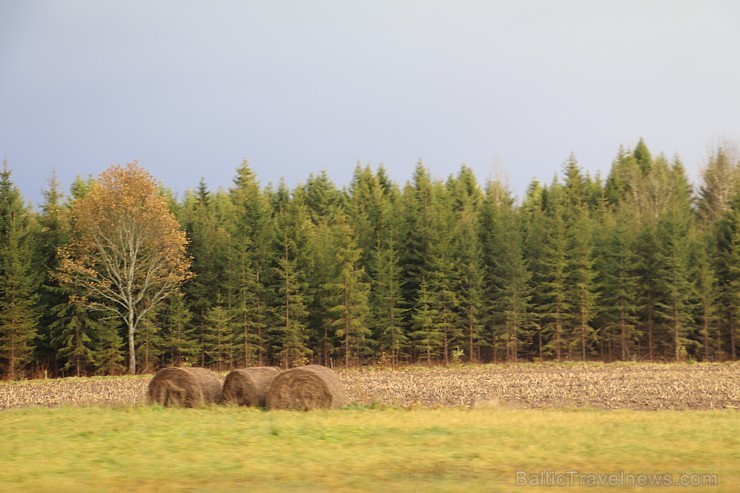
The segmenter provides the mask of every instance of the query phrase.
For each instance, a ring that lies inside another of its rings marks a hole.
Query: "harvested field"
[[[696,364],[692,365],[646,364],[607,365],[597,364],[533,364],[490,366],[451,369],[437,368],[424,369],[414,368],[393,370],[360,370],[339,372],[351,401],[361,403],[377,402],[400,406],[447,406],[535,408],[593,407],[597,408],[650,410],[663,409],[708,409],[740,407],[740,363],[728,364]]]
[[[132,377],[113,377],[73,378],[23,381],[15,382],[0,382],[0,409],[35,406],[41,406],[54,407],[64,405],[126,405],[146,402],[148,385],[152,375]]]
[[[375,403],[404,407],[435,407],[439,406],[533,408],[594,407],[598,408],[650,410],[661,409],[709,409],[740,408],[740,363],[721,364],[552,364],[485,365],[468,367],[440,368],[360,369],[336,370],[349,398],[349,402],[364,405]],[[80,379],[76,378],[0,383],[0,409],[15,407],[72,405],[120,405],[145,403],[150,376]]]

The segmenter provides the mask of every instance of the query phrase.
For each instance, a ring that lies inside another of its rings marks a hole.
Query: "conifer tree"
[[[548,218],[545,213],[545,201],[546,191],[542,185],[535,180],[529,186],[521,210],[521,215],[523,223],[523,256],[526,260],[527,268],[531,275],[529,282],[532,287],[530,300],[532,308],[528,315],[528,320],[536,334],[533,342],[533,356],[542,360],[545,354],[545,330],[541,307],[547,302],[542,287],[546,281],[548,274],[545,264],[547,241],[549,230]]]
[[[593,234],[591,220],[586,203],[584,202],[579,206],[575,206],[574,214],[568,228],[568,289],[571,306],[571,315],[572,345],[581,360],[586,360],[597,340],[598,334],[592,323],[596,317],[598,293],[594,263],[593,242]]]
[[[305,204],[311,219],[314,224],[318,224],[322,219],[326,219],[334,215],[342,206],[343,196],[329,177],[326,171],[324,170],[317,175],[310,174],[306,184],[302,186]]]
[[[721,351],[719,331],[719,311],[720,297],[719,282],[715,262],[718,256],[714,238],[701,228],[694,227],[692,231],[689,258],[690,271],[688,279],[693,280],[693,292],[696,298],[694,319],[700,328],[698,333],[701,348],[702,361],[710,361],[714,359],[717,353]]]
[[[718,273],[720,288],[720,324],[724,341],[722,342],[723,352],[734,360],[737,359],[738,338],[737,336],[738,324],[740,320],[740,194],[734,198],[730,210],[725,213],[719,224],[718,233],[719,264]]]
[[[341,350],[342,345],[336,335],[333,325],[335,318],[332,311],[336,304],[335,284],[338,274],[338,267],[336,262],[337,240],[332,218],[321,218],[319,223],[312,228],[307,247],[310,253],[306,259],[306,270],[307,302],[308,316],[307,321],[309,340],[309,344],[315,349],[314,354],[319,363],[328,366],[333,364],[332,358]]]
[[[95,349],[95,356],[94,365],[97,374],[108,375],[116,375],[121,374],[124,370],[123,340],[120,333],[120,324],[114,319],[98,313],[90,313],[89,311],[84,315],[92,321],[92,345]]]
[[[604,323],[603,342],[608,343],[608,360],[612,359],[612,345],[616,344],[619,349],[619,359],[626,360],[636,357],[636,345],[641,335],[637,325],[640,293],[638,272],[639,258],[635,250],[637,232],[634,227],[634,218],[626,208],[621,208],[611,216],[603,216],[603,225],[606,230],[599,260],[599,271],[601,275],[601,303]]]
[[[433,185],[433,197],[431,218],[431,223],[429,228],[430,240],[426,262],[426,280],[432,306],[437,315],[435,322],[442,339],[442,358],[445,365],[449,364],[452,349],[458,347],[463,341],[463,336],[460,312],[460,269],[459,260],[454,249],[455,219],[453,208],[450,206],[452,198],[442,183],[436,181]]]
[[[374,174],[369,166],[362,167],[358,165],[349,188],[348,211],[353,227],[353,233],[357,246],[360,250],[360,265],[367,273],[370,290],[368,301],[370,308],[368,320],[378,346],[378,351],[381,361],[389,359],[392,366],[396,365],[408,339],[404,327],[404,318],[407,311],[403,297],[400,257],[399,226],[399,216],[396,212],[400,203],[400,193],[397,187],[389,181],[382,166]]]
[[[740,160],[731,147],[725,145],[717,148],[710,157],[707,165],[702,174],[703,182],[699,189],[698,212],[703,221],[710,224],[715,223],[731,208],[733,199],[740,191]]]
[[[374,301],[371,306],[374,310],[373,318],[381,349],[381,358],[385,350],[390,352],[390,360],[391,366],[395,366],[399,360],[408,340],[406,333],[403,328],[403,320],[407,311],[403,304],[401,272],[398,249],[395,232],[391,232],[386,241],[378,246],[375,252],[373,263],[375,281],[371,296]]]
[[[604,194],[608,203],[613,207],[627,203],[636,204],[641,181],[643,177],[643,173],[633,153],[624,147],[620,147],[617,156],[613,162],[604,189]]]
[[[229,281],[233,294],[236,317],[240,328],[238,340],[243,349],[243,361],[245,366],[263,365],[266,357],[266,332],[269,313],[269,299],[266,288],[272,233],[270,228],[271,214],[268,198],[261,189],[254,173],[245,160],[238,169],[230,195],[235,210],[230,229],[231,241],[230,266],[228,270]]]
[[[62,202],[63,198],[56,175],[52,174],[48,182],[48,188],[42,191],[44,199],[37,221],[37,225],[33,240],[34,244],[35,270],[40,277],[40,285],[38,295],[39,325],[36,353],[38,362],[45,368],[56,368],[57,351],[58,347],[52,340],[55,336],[50,329],[56,320],[55,307],[67,303],[67,298],[54,275],[59,266],[58,249],[68,242],[70,236],[68,218],[68,210]]]
[[[633,155],[643,175],[647,175],[650,171],[653,163],[651,154],[643,138],[640,138],[633,152]]]
[[[468,361],[471,362],[479,358],[480,348],[485,343],[482,336],[483,324],[483,282],[482,247],[480,242],[479,227],[480,208],[483,201],[483,194],[470,167],[463,166],[457,177],[448,181],[448,187],[454,214],[455,213],[452,240],[452,248],[455,261],[457,265],[456,272],[458,277],[456,281],[459,303],[458,309],[460,321],[464,328]]]
[[[693,342],[691,338],[691,301],[694,296],[689,278],[689,249],[690,245],[689,230],[691,217],[690,190],[682,165],[676,160],[667,172],[665,207],[660,211],[657,226],[658,249],[656,258],[657,266],[655,281],[656,287],[656,318],[666,330],[663,343],[666,350],[671,350],[671,356],[677,361],[684,359],[689,351],[693,351]],[[663,165],[656,160],[655,164],[656,168]]]
[[[543,276],[543,281],[541,285],[543,303],[540,307],[540,316],[543,322],[545,331],[549,338],[544,348],[545,352],[553,354],[557,361],[561,361],[568,344],[567,326],[572,307],[568,288],[569,262],[567,225],[563,216],[563,200],[561,186],[556,183],[547,191],[545,205],[548,211],[547,232],[545,239],[544,254],[541,260],[541,269]]]
[[[514,201],[509,191],[498,181],[487,184],[485,198],[481,212],[481,235],[483,247],[484,263],[487,267],[487,293],[489,320],[493,332],[491,341],[493,345],[499,338],[503,341],[506,360],[518,361],[520,351],[525,343],[531,312],[530,300],[532,295],[530,285],[531,274],[526,264],[524,252],[523,233],[520,218],[514,207]]]
[[[28,244],[30,231],[29,218],[21,199],[20,193],[11,179],[11,171],[5,160],[0,175],[0,360],[5,368],[6,375],[11,380],[21,376],[27,364],[31,362],[36,334],[35,285],[31,263],[32,253]]]
[[[347,218],[344,214],[337,214],[334,230],[337,247],[335,257],[335,261],[337,269],[336,276],[328,286],[332,301],[331,314],[331,324],[335,329],[337,337],[343,341],[345,367],[349,367],[351,361],[359,361],[361,357],[369,354],[370,350],[369,345],[371,332],[367,326],[369,285],[365,280],[364,268],[359,265],[361,251],[356,245],[353,239],[353,232]]]
[[[186,194],[181,219],[188,236],[188,252],[192,259],[190,268],[194,275],[193,280],[184,285],[184,291],[196,328],[200,349],[199,365],[204,366],[206,362],[205,335],[208,329],[207,315],[215,300],[215,293],[222,292],[228,284],[228,267],[230,236],[226,227],[228,223],[226,218],[220,217],[218,204],[226,199],[210,192],[205,181],[201,179],[195,192]]]
[[[302,195],[297,193],[291,198],[284,184],[280,185],[276,202],[278,208],[274,220],[275,241],[273,248],[274,255],[271,290],[274,294],[271,334],[271,341],[274,359],[286,368],[303,364],[312,352],[307,345],[308,339],[308,287],[305,279],[304,258],[307,240],[311,227],[311,222]]]
[[[428,288],[426,281],[422,281],[418,292],[420,297],[416,300],[416,308],[412,315],[412,324],[413,330],[410,335],[415,349],[419,352],[420,360],[424,360],[430,365],[442,345],[442,336],[437,322],[439,313],[434,307],[434,303],[432,299],[432,295]]]
[[[430,249],[433,242],[433,236],[432,227],[434,223],[434,196],[432,180],[427,170],[420,161],[416,166],[412,181],[405,186],[402,197],[403,220],[400,238],[402,242],[402,254],[401,263],[403,270],[404,286],[404,297],[408,305],[412,309],[420,298],[418,291],[429,271]]]
[[[228,311],[222,304],[221,296],[216,296],[216,303],[208,309],[206,317],[207,329],[204,336],[205,352],[208,358],[209,364],[215,367],[217,371],[223,371],[233,367],[234,345],[234,340],[233,321]]]
[[[56,305],[51,314],[56,317],[50,328],[51,341],[58,349],[58,357],[63,363],[62,370],[73,370],[75,376],[79,377],[84,375],[95,360],[95,351],[93,339],[95,330],[99,328],[82,303],[73,301]]]
[[[153,311],[150,316],[142,320],[137,331],[138,335],[137,340],[137,366],[142,373],[154,373],[157,369],[159,358],[163,351],[163,343],[161,331],[161,326],[157,322],[157,312]]]
[[[198,363],[198,352],[199,347],[198,340],[192,321],[192,315],[185,301],[183,294],[179,293],[168,299],[158,314],[158,322],[161,326],[162,352],[162,366],[173,366],[194,365]]]
[[[689,280],[688,249],[686,243],[688,225],[681,219],[671,214],[663,218],[658,225],[658,237],[660,247],[658,253],[657,290],[659,297],[656,303],[656,312],[658,319],[667,330],[665,334],[669,340],[664,340],[664,345],[667,349],[672,349],[672,355],[676,362],[684,359],[691,342],[688,337],[690,320],[689,313],[690,308],[689,303],[691,294]]]

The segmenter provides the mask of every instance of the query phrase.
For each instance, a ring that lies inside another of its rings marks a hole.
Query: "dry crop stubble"
[[[379,368],[335,370],[351,403],[366,405],[373,403],[402,407],[473,407],[546,408],[585,407],[646,410],[665,409],[720,409],[740,407],[740,363],[708,364],[535,364],[483,365],[467,367],[409,367],[392,370]],[[152,377],[143,375],[135,377],[120,377],[76,378],[11,382],[0,382],[0,409],[15,407],[75,405],[119,405],[146,402],[147,386]]]

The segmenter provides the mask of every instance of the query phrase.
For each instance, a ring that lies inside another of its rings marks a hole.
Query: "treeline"
[[[737,358],[737,325],[740,318],[740,161],[730,147],[718,147],[709,158],[700,185],[694,190],[679,159],[653,157],[642,140],[634,149],[620,149],[606,180],[583,172],[572,155],[550,185],[533,181],[520,202],[497,180],[481,185],[467,166],[445,180],[435,179],[421,163],[403,187],[389,179],[383,168],[357,167],[349,187],[338,189],[324,172],[291,189],[284,184],[262,187],[246,161],[239,167],[229,190],[210,190],[203,181],[180,200],[163,188],[172,210],[187,233],[194,278],[149,317],[137,333],[137,365],[144,373],[168,365],[200,365],[222,370],[238,366],[269,365],[291,366],[311,362],[333,365],[527,361],[532,360],[596,360],[719,361]],[[124,331],[119,323],[74,303],[56,281],[57,250],[71,239],[70,205],[88,192],[94,180],[77,179],[65,199],[54,177],[49,181],[40,211],[25,207],[6,164],[0,182],[0,360],[5,376],[115,374],[124,371]]]

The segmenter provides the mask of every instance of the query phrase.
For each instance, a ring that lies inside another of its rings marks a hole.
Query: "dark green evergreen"
[[[29,214],[24,205],[19,191],[11,179],[11,171],[6,161],[0,173],[0,360],[4,369],[3,373],[11,380],[25,375],[25,371],[33,360],[34,343],[37,333],[37,324],[36,293],[37,285],[32,266],[31,227]]]

